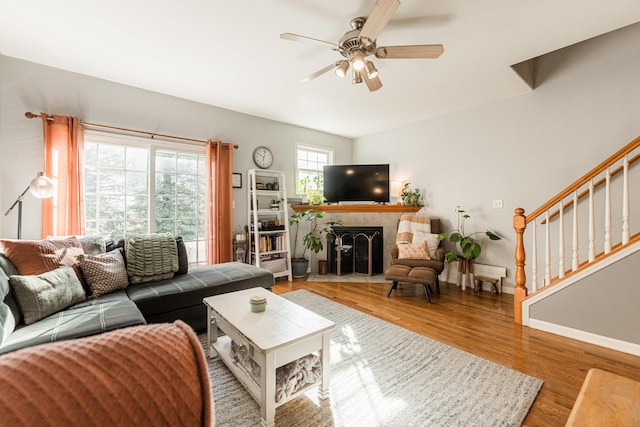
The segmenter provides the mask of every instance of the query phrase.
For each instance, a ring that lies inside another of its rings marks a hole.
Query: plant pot
[[[305,259],[291,259],[292,269],[292,276],[295,278],[304,278],[307,272],[309,264],[309,260]]]
[[[327,260],[319,260],[318,263],[318,270],[320,275],[327,275],[328,273],[328,264]]]

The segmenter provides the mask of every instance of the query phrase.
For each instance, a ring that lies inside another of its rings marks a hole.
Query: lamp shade
[[[52,197],[54,193],[55,187],[53,180],[44,175],[44,172],[39,172],[37,176],[30,182],[29,187],[31,194],[37,198],[43,199]]]
[[[344,78],[345,77],[349,67],[349,62],[345,60],[344,60],[337,62],[337,66],[335,70],[335,74],[340,78]]]
[[[372,61],[365,61],[365,66],[368,78],[370,79],[374,79],[378,77],[379,73]]]
[[[391,181],[391,187],[390,191],[391,193],[391,197],[401,197],[403,182],[401,181]]]

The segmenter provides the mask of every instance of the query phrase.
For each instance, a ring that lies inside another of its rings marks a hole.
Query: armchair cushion
[[[432,259],[402,259],[397,257],[398,251],[397,245],[395,245],[392,251],[392,256],[391,265],[405,265],[411,267],[428,267],[434,270],[439,274],[444,270],[444,249],[438,248],[436,252],[436,257]]]

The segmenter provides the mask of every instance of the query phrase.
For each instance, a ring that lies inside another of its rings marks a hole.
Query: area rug
[[[361,283],[392,283],[389,281],[385,280],[383,274],[369,276],[365,274],[349,274],[338,276],[334,274],[321,275],[312,273],[308,276],[307,281],[322,282],[330,282]]]
[[[316,388],[276,409],[275,423],[279,426],[520,426],[542,385],[542,381],[462,351],[303,290],[299,290],[281,296],[337,323],[331,337],[331,370],[329,399],[319,401]],[[261,423],[259,406],[220,360],[207,358],[214,399],[216,422],[218,426],[257,426]],[[201,335],[201,340],[206,344],[206,335]]]

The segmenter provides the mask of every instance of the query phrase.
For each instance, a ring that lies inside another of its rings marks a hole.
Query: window
[[[202,264],[206,263],[205,245],[205,207],[206,175],[204,146],[180,143],[174,143],[92,131],[85,132],[85,221],[86,233],[119,239],[126,233],[170,232],[177,236],[182,236],[186,246],[190,264]]]
[[[304,187],[301,181],[305,181],[307,191],[314,190],[318,190],[322,191],[323,173],[323,166],[333,164],[333,150],[326,149],[301,145],[297,145],[297,152],[296,177],[296,194],[304,194]]]

